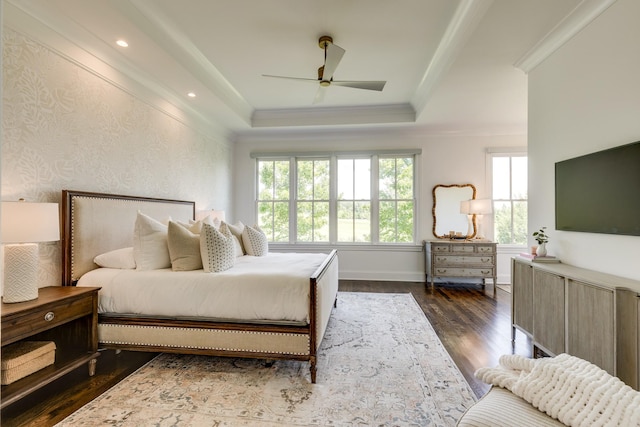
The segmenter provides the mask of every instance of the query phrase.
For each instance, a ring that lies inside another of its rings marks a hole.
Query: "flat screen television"
[[[640,236],[640,141],[555,163],[555,217],[557,230],[627,235]]]

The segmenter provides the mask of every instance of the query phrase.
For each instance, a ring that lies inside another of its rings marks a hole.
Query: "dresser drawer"
[[[93,314],[93,298],[88,294],[80,298],[74,298],[61,300],[47,305],[43,305],[36,310],[30,310],[10,316],[3,316],[2,321],[2,344],[13,342],[26,336],[30,336],[81,317]]]
[[[495,246],[493,245],[477,245],[476,248],[477,248],[477,252],[483,254],[494,254],[495,252]]]
[[[475,265],[493,267],[494,261],[494,256],[477,254],[473,256],[447,255],[435,255],[434,262],[436,267],[443,266],[451,266],[455,267],[468,266],[477,266]]]
[[[434,267],[434,276],[461,277],[478,277],[489,278],[493,277],[493,268],[458,268],[438,267]]]
[[[474,251],[474,247],[473,245],[465,244],[457,244],[451,246],[451,252],[460,253],[468,253],[470,254],[476,252]]]
[[[447,252],[447,253],[451,251],[451,246],[448,244],[431,244],[431,249],[433,253],[442,253]]]

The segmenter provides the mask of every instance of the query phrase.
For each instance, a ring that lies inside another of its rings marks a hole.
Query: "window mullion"
[[[329,196],[329,242],[334,245],[338,239],[338,215],[337,200],[338,194],[337,185],[338,187],[337,178],[337,158],[335,155],[330,157],[330,166],[329,171],[330,177]]]
[[[289,243],[295,243],[297,240],[297,183],[298,182],[297,177],[298,176],[297,169],[297,163],[295,157],[291,157],[289,160],[290,162],[289,195],[291,202],[289,205]]]
[[[371,243],[379,243],[379,171],[379,156],[374,154],[371,158],[371,180],[370,178],[371,186]]]

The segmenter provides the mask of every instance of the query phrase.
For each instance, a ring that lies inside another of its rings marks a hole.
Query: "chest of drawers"
[[[434,279],[444,277],[481,278],[483,287],[487,278],[493,279],[495,297],[496,272],[496,243],[482,240],[461,241],[449,240],[425,241],[426,260],[425,260],[427,281],[430,281],[432,288],[434,284]]]

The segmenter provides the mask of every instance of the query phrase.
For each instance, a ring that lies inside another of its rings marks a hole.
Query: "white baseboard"
[[[415,282],[425,282],[425,275],[424,271],[414,272],[402,272],[380,271],[348,271],[340,270],[339,279],[344,280],[358,280],[381,281],[392,281]]]

